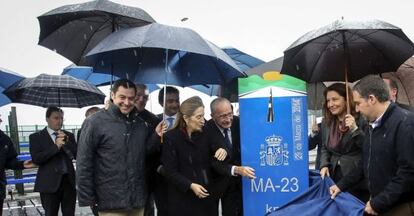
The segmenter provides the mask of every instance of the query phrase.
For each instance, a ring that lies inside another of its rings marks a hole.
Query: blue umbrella
[[[248,75],[247,71],[252,68],[264,63],[266,63],[265,62],[255,57],[245,53],[235,48],[229,47],[231,48],[222,48],[223,51],[236,63],[240,70],[244,72]],[[231,88],[224,86],[223,92],[220,85],[198,85],[190,87],[192,88],[199,91],[211,96],[216,95],[221,95],[224,91],[224,95],[228,91],[230,95],[234,93],[237,94],[237,85],[233,84],[234,85],[229,85],[230,87]]]
[[[76,78],[82,80],[84,80],[96,86],[101,86],[110,85],[112,81],[115,81],[119,79],[119,77],[108,74],[98,73],[94,72],[93,68],[92,67],[84,66],[77,66],[73,64],[63,69],[62,75],[68,75]],[[151,84],[147,85],[149,92],[155,91],[156,90],[160,88],[156,85],[154,84]]]
[[[128,78],[136,82],[155,84],[162,82],[174,85],[183,86],[188,86],[198,84],[224,84],[238,77],[245,76],[238,68],[232,59],[219,48],[210,42],[204,39],[194,31],[186,28],[181,28],[154,23],[142,27],[125,29],[113,33],[106,38],[87,54],[86,58],[89,65],[94,67],[95,70],[105,72],[116,76]]]
[[[0,106],[2,106],[11,103],[10,99],[5,95],[4,96],[3,91],[18,81],[23,79],[24,78],[23,76],[16,73],[3,68],[0,68]]]
[[[111,81],[119,80],[119,77],[112,77],[111,75],[94,72],[93,68],[85,66],[79,66],[71,65],[64,69],[62,75],[65,74],[70,75],[79,79],[85,80],[97,86],[109,85]],[[236,64],[240,69],[240,70],[244,72],[252,68],[264,63],[264,61],[232,47],[222,48],[222,49]],[[208,95],[212,96],[216,96],[220,94],[220,85],[194,85],[189,87]],[[154,84],[149,84],[147,85],[149,92],[151,92],[156,90],[160,88]]]

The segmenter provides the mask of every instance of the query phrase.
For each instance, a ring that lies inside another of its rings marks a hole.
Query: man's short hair
[[[389,101],[389,92],[388,88],[386,84],[381,77],[373,75],[368,75],[360,80],[353,88],[353,90],[358,92],[362,98],[367,99],[368,99],[369,95],[374,95],[377,99],[378,101],[382,103],[388,101]]]
[[[46,118],[49,118],[53,112],[59,112],[63,114],[64,113],[63,110],[57,107],[48,107],[46,113]]]
[[[216,107],[219,103],[224,102],[228,102],[230,104],[232,103],[227,99],[223,97],[219,97],[215,99],[210,103],[210,108],[211,114],[214,114],[216,109]]]
[[[399,88],[398,90],[398,85],[396,80],[392,78],[383,78],[390,81],[389,82],[390,89],[396,89],[397,91],[396,95],[396,99],[398,98]]]
[[[86,110],[85,115],[85,117],[87,117],[101,110],[100,109],[100,108],[95,106],[93,107],[92,107]]]
[[[134,83],[130,80],[126,79],[120,79],[115,81],[112,87],[112,92],[115,94],[118,90],[120,86],[125,87],[123,88],[130,89],[130,88],[134,89],[134,92],[136,92],[136,87]]]
[[[172,86],[167,86],[166,89],[166,94],[175,94],[179,95],[179,90],[176,88]],[[161,106],[163,106],[164,96],[164,88],[166,87],[164,87],[160,89],[158,96],[158,101]]]

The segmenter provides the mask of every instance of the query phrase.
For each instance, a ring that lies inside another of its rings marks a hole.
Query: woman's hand
[[[321,178],[324,179],[325,176],[328,176],[329,178],[330,175],[328,167],[323,167],[320,171]]]
[[[221,161],[223,161],[226,157],[227,155],[227,151],[225,149],[221,148],[219,148],[215,153],[214,157],[218,160]]]
[[[198,184],[194,183],[192,183],[190,187],[191,189],[197,197],[201,199],[206,197],[210,195],[209,194],[207,190],[202,186]]]
[[[345,126],[349,128],[352,132],[354,131],[358,128],[356,124],[355,118],[350,114],[346,114],[345,117]]]

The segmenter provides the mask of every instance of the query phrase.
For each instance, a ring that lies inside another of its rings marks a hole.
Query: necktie
[[[232,149],[232,144],[230,140],[230,138],[228,132],[228,130],[230,129],[226,128],[223,130],[224,136],[224,140],[225,138],[226,145],[229,151],[230,150]]]
[[[174,121],[174,118],[172,117],[168,117],[167,119],[168,123],[168,127],[167,130],[168,130],[172,129]]]
[[[51,133],[55,136],[54,137],[53,141],[55,142],[58,134],[58,132],[54,131],[56,132]]]

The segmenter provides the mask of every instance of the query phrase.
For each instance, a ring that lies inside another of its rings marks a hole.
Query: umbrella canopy
[[[5,95],[4,96],[3,91],[18,81],[24,78],[22,75],[16,73],[6,69],[2,68],[0,68],[0,106],[2,106],[11,103],[10,99]]]
[[[25,78],[6,89],[4,93],[10,98],[12,102],[34,105],[45,107],[55,106],[60,107],[79,107],[77,108],[98,104],[103,104],[105,95],[96,87],[83,80],[81,80],[65,75],[54,75],[42,74],[33,78]]]
[[[183,86],[188,86],[198,84],[224,84],[237,77],[244,76],[232,59],[219,48],[210,42],[204,39],[194,31],[190,29],[169,26],[156,23],[153,23],[148,25],[136,28],[124,29],[116,32],[110,35],[101,42],[86,55],[87,63],[97,71],[107,72],[116,76],[130,79],[137,83],[155,84],[165,82],[172,85]]]
[[[414,87],[413,89],[414,83],[414,57],[410,57],[406,62],[402,64],[396,72],[391,72],[380,74],[384,78],[391,78],[397,82],[398,87],[398,91],[397,100],[399,103],[408,104],[412,106],[414,105]]]
[[[282,73],[291,75],[308,82],[329,81],[346,81],[345,74],[347,74],[349,82],[355,81],[369,74],[376,74],[390,71],[394,71],[405,61],[414,54],[414,45],[401,29],[388,23],[377,20],[373,20],[364,22],[352,22],[340,20],[321,28],[312,31],[304,35],[292,44],[284,53],[284,60],[282,69]]]
[[[107,0],[97,0],[89,2],[63,6],[50,11],[38,17],[40,28],[39,44],[45,47],[55,51],[78,65],[83,63],[82,57],[94,47],[98,43],[111,33],[119,29],[125,28],[142,26],[156,21],[146,12],[139,8],[120,5]]]

